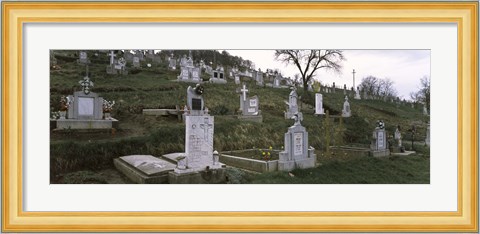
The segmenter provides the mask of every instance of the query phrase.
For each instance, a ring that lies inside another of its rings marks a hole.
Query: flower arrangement
[[[68,97],[62,96],[60,99],[60,111],[67,111],[69,108],[71,103]]]
[[[108,113],[110,113],[113,109],[113,107],[115,103],[115,101],[108,101],[104,99],[103,102],[103,112]]]
[[[266,161],[269,161],[272,157],[272,152],[273,148],[271,145],[268,149],[268,150],[265,151],[261,149],[259,149],[259,151],[261,155],[260,158]]]

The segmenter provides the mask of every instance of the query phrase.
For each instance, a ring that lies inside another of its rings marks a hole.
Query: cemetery
[[[365,99],[364,90],[328,85],[322,85],[320,89],[314,87],[288,86],[278,75],[267,79],[267,73],[259,69],[251,70],[251,77],[245,75],[246,68],[227,60],[218,61],[208,73],[209,51],[153,51],[88,51],[83,53],[79,51],[55,51],[52,55],[60,69],[50,69],[50,122],[51,126],[50,141],[50,183],[260,183],[429,183],[429,154],[430,134],[423,104],[387,102],[380,98]],[[226,72],[235,67],[231,76]]]

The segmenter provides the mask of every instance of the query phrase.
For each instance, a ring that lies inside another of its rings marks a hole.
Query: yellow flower
[[[271,150],[274,148],[271,146],[268,148]]]
[[[270,152],[268,152],[268,156],[270,156]]]
[[[265,155],[265,152],[262,152],[263,155]]]

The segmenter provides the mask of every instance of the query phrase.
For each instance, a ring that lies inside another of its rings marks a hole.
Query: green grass
[[[303,170],[297,169],[290,172],[272,172],[260,174],[254,174],[250,176],[248,183],[259,184],[428,184],[430,181],[429,167],[430,163],[429,157],[415,156],[396,156],[392,157],[377,158],[369,157],[360,157],[347,161],[330,161],[318,167]]]
[[[112,133],[91,134],[74,131],[54,132],[50,134],[51,176],[69,172],[107,168],[113,168],[113,158],[131,154],[149,154],[157,156],[167,153],[184,151],[185,125],[174,116],[166,117],[144,116],[141,110],[145,108],[182,108],[186,103],[186,89],[190,84],[174,82],[179,72],[167,70],[166,61],[147,69],[144,62],[142,69],[132,72],[128,75],[107,75],[105,69],[109,60],[108,56],[91,57],[92,63],[89,67],[90,78],[95,83],[92,91],[109,100],[116,100],[112,116],[119,120],[119,127]],[[274,147],[278,150],[284,143],[284,135],[288,128],[293,124],[293,120],[285,120],[283,113],[286,108],[284,101],[288,99],[289,89],[277,89],[258,86],[252,81],[246,80],[250,96],[258,95],[264,123],[241,122],[228,116],[236,114],[239,108],[239,94],[235,92],[238,87],[230,79],[227,85],[205,83],[204,103],[215,117],[214,148],[219,151]],[[425,139],[425,119],[421,110],[378,100],[350,100],[353,117],[343,119],[343,125],[340,129],[340,118],[332,118],[329,128],[325,125],[325,117],[313,116],[314,94],[298,91],[304,102],[300,103],[304,117],[302,124],[309,132],[309,145],[320,151],[325,151],[327,132],[330,136],[331,145],[360,145],[367,146],[370,142],[371,133],[375,126],[376,120],[384,119],[388,133],[393,136],[396,125],[401,124],[405,145],[410,138],[406,131],[414,123],[417,127],[417,134],[414,139]],[[71,95],[75,91],[81,90],[78,81],[85,76],[85,67],[76,63],[71,51],[57,53],[57,61],[61,69],[50,71],[50,107],[52,111],[58,111],[60,106],[59,102],[61,95]],[[340,115],[344,100],[343,92],[324,94],[324,107],[333,115]]]

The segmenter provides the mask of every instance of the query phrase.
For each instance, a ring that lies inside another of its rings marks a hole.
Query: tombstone
[[[336,91],[335,81],[334,83],[333,81],[332,88],[332,93],[335,93]]]
[[[257,85],[262,86],[263,86],[263,74],[260,68],[259,68],[255,78],[256,80]]]
[[[400,152],[402,153],[406,151],[402,145],[402,138],[400,130],[400,125],[398,125],[395,131],[394,135],[395,145],[394,145],[391,147],[394,153],[395,152],[397,153]]]
[[[368,99],[367,91],[368,90],[364,88],[363,91],[363,99]]]
[[[293,126],[289,127],[287,132],[284,137],[284,151],[279,153],[278,170],[281,171],[290,171],[297,168],[312,168],[316,166],[316,156],[314,153],[314,148],[308,146],[308,133],[304,127],[300,123],[301,119],[299,115],[295,114],[292,118],[296,121]]]
[[[285,101],[288,107],[284,114],[286,120],[287,119],[291,119],[295,114],[299,112],[298,105],[297,100],[298,102],[298,95],[296,92],[295,86],[294,88],[293,86],[292,90],[289,95],[289,99],[288,102]]]
[[[209,81],[210,81],[210,83],[222,84],[226,84],[227,82],[224,72],[224,68],[222,67],[217,67],[217,69],[213,71],[212,76]]]
[[[127,62],[133,62],[134,54],[133,54],[129,51],[125,51],[124,53],[124,57]]]
[[[196,177],[200,180],[202,173],[215,171],[215,173],[225,174],[224,165],[215,161],[213,152],[214,120],[214,116],[210,116],[206,110],[203,97],[204,88],[198,83],[194,89],[190,85],[187,89],[187,108],[188,112],[185,113],[185,159],[180,160],[173,172],[170,172],[169,177],[170,182],[176,183],[183,180],[189,180],[189,177]],[[223,175],[223,181],[225,181],[225,177]]]
[[[240,78],[238,74],[235,74],[234,76],[235,84],[238,84],[236,85],[240,84]]]
[[[313,88],[312,84],[314,83],[310,81],[309,81],[307,85],[308,85],[307,90],[307,91],[312,92],[314,91]]]
[[[343,95],[347,95],[347,91],[346,84],[344,84],[343,94],[344,93]]]
[[[144,54],[142,50],[135,50],[135,56],[138,57],[142,62],[145,58],[144,57]]]
[[[94,85],[87,75],[84,79],[79,81],[80,86],[83,87],[81,91],[74,92],[74,94],[67,97],[68,102],[67,107],[67,118],[57,120],[57,129],[105,129],[112,128],[114,122],[118,122],[117,120],[111,117],[104,119],[104,99],[97,94],[91,91],[91,89]]]
[[[133,67],[136,68],[140,68],[140,58],[135,56],[134,58],[133,56]]]
[[[170,70],[176,70],[176,60],[173,55],[172,53],[171,56],[170,55],[168,62],[169,60],[169,66],[168,66]]]
[[[315,115],[322,115],[326,114],[324,113],[323,102],[323,98],[322,94],[318,93],[316,93],[315,98]]]
[[[345,100],[342,111],[342,117],[351,117],[351,112],[350,105],[348,101],[348,96],[345,96]]]
[[[249,97],[247,96],[248,90],[245,84],[242,85],[244,86],[240,90],[241,95],[240,96],[240,108],[241,114],[242,115],[238,116],[238,119],[249,121],[258,122],[262,122],[263,118],[259,109],[259,99],[257,96]]]
[[[426,116],[430,115],[429,114],[425,103],[423,105],[423,114]]]
[[[357,88],[354,99],[359,100],[361,100],[360,94],[360,90],[358,86]]]
[[[90,63],[90,59],[89,61],[87,53],[86,51],[80,51],[79,54],[79,60],[78,58],[77,63],[82,64],[88,64]]]
[[[378,121],[377,122],[377,126],[373,132],[372,138],[371,149],[370,154],[375,157],[385,156],[389,156],[390,155],[390,151],[388,145],[387,137],[387,133],[385,130],[385,126],[382,120]]]
[[[430,146],[430,124],[429,122],[427,126],[426,133],[425,144],[428,146]]]
[[[199,67],[195,67],[193,64],[193,59],[190,57],[187,58],[185,54],[180,62],[180,68],[181,72],[179,76],[177,76],[177,81],[185,82],[189,82],[200,83],[201,81],[201,70]],[[190,55],[191,57],[191,51],[190,53],[189,57]]]
[[[115,56],[116,56],[112,50],[109,55],[110,57],[110,63],[106,68],[106,73],[109,74],[113,75],[118,74],[124,75],[128,74],[128,71],[126,69],[126,60],[122,57],[117,60],[115,60]]]
[[[282,77],[279,73],[275,76],[272,87],[275,88],[279,88],[281,87],[281,83],[280,85],[282,78]]]

